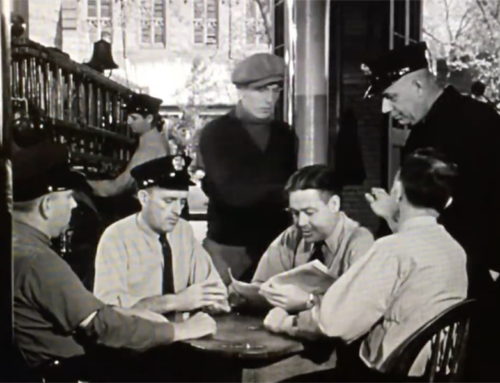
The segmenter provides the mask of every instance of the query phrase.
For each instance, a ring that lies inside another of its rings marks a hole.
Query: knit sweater
[[[249,131],[253,124],[245,124],[233,111],[208,123],[200,134],[199,149],[205,168],[205,176],[202,183],[203,189],[209,198],[208,211],[208,237],[221,244],[237,246],[266,246],[290,224],[290,217],[285,210],[286,204],[283,189],[286,182],[296,169],[296,135],[285,122],[269,121],[269,137],[261,141],[255,139]]]

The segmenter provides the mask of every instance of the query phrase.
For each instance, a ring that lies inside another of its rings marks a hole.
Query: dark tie
[[[323,251],[323,247],[326,243],[323,241],[318,242],[314,243],[309,260],[310,262],[315,260],[319,260],[321,263],[325,264],[325,257]]]
[[[162,295],[169,294],[175,294],[174,281],[173,269],[172,260],[172,251],[169,243],[167,239],[165,234],[159,235],[159,239],[161,246],[164,259],[163,277],[162,286]]]

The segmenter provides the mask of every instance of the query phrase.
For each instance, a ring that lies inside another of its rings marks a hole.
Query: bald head
[[[383,99],[382,112],[388,113],[402,125],[414,125],[423,119],[429,111],[435,101],[441,93],[442,89],[437,83],[433,74],[427,69],[420,69],[404,76],[387,88],[383,93]]]

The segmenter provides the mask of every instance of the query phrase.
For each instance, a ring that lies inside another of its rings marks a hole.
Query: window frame
[[[114,4],[114,0],[94,0],[96,4],[96,16],[89,16],[90,0],[86,0],[86,20],[87,28],[92,28],[92,27],[96,29],[95,33],[96,37],[92,42],[98,41],[102,39],[103,32],[106,31],[103,27],[103,22],[109,21],[109,31],[111,42],[113,38],[113,31],[114,25],[113,20]],[[110,12],[110,16],[103,18],[102,15],[102,3],[107,1],[109,4]],[[89,40],[93,33],[90,29],[87,30]]]
[[[143,49],[166,49],[168,44],[167,37],[167,29],[168,21],[167,14],[168,0],[161,0],[163,9],[163,13],[162,17],[155,17],[154,11],[157,0],[141,0],[138,4],[139,9],[138,38],[139,46]],[[143,19],[143,2],[145,1],[149,2],[151,7],[151,14],[149,15],[150,29],[150,42],[143,41],[143,29],[142,25]],[[155,27],[156,29],[155,21],[158,19],[162,19],[163,23],[163,30],[162,32],[163,42],[155,42]]]
[[[220,33],[219,29],[220,23],[220,0],[193,0],[192,1],[193,6],[192,11],[192,41],[194,46],[201,47],[218,47],[219,43]],[[196,22],[201,22],[203,29],[203,42],[196,42]],[[216,24],[215,29],[214,39],[214,43],[209,43],[209,32],[208,34],[209,27],[209,23],[214,20]],[[203,13],[202,18],[197,18],[195,14],[196,6],[196,1],[203,2]],[[213,1],[215,8],[215,16],[213,19],[208,17],[208,7],[209,1]]]

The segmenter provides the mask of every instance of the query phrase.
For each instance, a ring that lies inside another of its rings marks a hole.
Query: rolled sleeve
[[[105,305],[84,287],[82,283],[66,262],[55,255],[54,257],[46,257],[42,260],[36,259],[30,266],[28,271],[29,275],[26,279],[28,282],[25,288],[30,289],[29,293],[40,307],[43,312],[47,314],[56,325],[62,333],[68,335],[74,332],[83,321],[93,313],[101,309]]]

